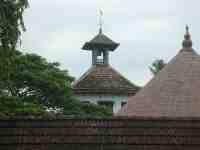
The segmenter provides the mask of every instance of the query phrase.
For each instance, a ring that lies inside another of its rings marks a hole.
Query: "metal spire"
[[[103,21],[102,17],[103,19],[103,11],[102,10],[98,11],[100,12],[99,21],[99,34],[102,34],[102,31]]]
[[[186,34],[189,34],[189,28],[187,24],[186,27]]]

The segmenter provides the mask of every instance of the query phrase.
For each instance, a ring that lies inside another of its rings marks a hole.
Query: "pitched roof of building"
[[[114,51],[119,45],[119,43],[117,43],[112,40],[108,37],[101,32],[103,31],[100,31],[98,35],[97,35],[90,41],[85,43],[82,49],[87,50],[92,50],[98,48],[96,47],[101,48],[105,48],[109,50]]]
[[[73,89],[76,94],[80,93],[87,94],[105,93],[106,94],[117,94],[121,95],[126,94],[134,94],[138,91],[139,87],[133,84],[118,72],[109,65],[94,65],[78,80],[74,83],[73,88]]]
[[[187,33],[186,31],[185,39],[183,42],[183,47],[177,55],[165,66],[163,70],[162,70],[142,89],[133,97],[129,99],[127,105],[120,110],[117,115],[120,116],[127,116],[131,117],[135,116],[152,117],[160,117],[164,116],[169,117],[200,117],[200,91],[199,93],[200,85],[200,57],[192,48],[192,42],[190,38],[190,35],[187,27]]]

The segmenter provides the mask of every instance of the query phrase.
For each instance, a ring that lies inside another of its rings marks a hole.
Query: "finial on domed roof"
[[[192,42],[191,37],[189,32],[189,28],[187,24],[186,26],[186,32],[184,36],[184,39],[182,44],[183,48],[192,48]]]

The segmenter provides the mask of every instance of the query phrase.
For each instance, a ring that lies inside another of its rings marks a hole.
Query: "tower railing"
[[[96,64],[104,64],[104,60],[102,59],[97,59],[96,62]]]

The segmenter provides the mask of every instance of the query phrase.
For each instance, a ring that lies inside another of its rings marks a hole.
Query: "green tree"
[[[59,68],[59,63],[50,63],[45,59],[35,54],[24,54],[16,50],[15,59],[15,68],[12,73],[10,77],[10,82],[9,86],[5,86],[0,91],[2,96],[0,96],[0,101],[4,101],[0,107],[0,113],[4,103],[6,104],[5,108],[12,114],[20,114],[20,109],[22,114],[33,114],[37,115],[34,110],[41,110],[42,107],[44,111],[47,110],[55,110],[66,117],[77,117],[81,118],[90,117],[109,117],[113,114],[107,109],[100,106],[95,105],[91,104],[83,104],[78,100],[74,98],[71,85],[74,79],[74,78],[69,75],[67,71]],[[33,110],[26,106],[36,106]],[[15,108],[9,106],[16,106],[16,109],[12,109]],[[6,103],[5,102],[6,100],[10,100]],[[24,108],[27,110],[24,113]],[[27,113],[29,109],[30,113]]]
[[[6,50],[7,48],[11,49],[15,49],[17,43],[20,37],[22,31],[25,31],[25,28],[23,19],[23,15],[24,11],[28,6],[28,0],[1,0],[0,3],[0,44],[4,49],[2,50]]]
[[[14,67],[15,67],[14,56],[15,58],[15,53],[14,51],[19,40],[20,40],[20,36],[23,31],[25,31],[25,27],[23,19],[23,15],[24,11],[28,6],[28,0],[0,0],[0,50],[0,89],[5,86],[9,85],[10,83],[10,77]]]
[[[64,105],[64,109],[63,113],[66,117],[79,118],[108,118],[112,117],[113,114],[111,110],[108,108],[94,104],[90,103],[84,104],[86,103],[82,103],[78,100],[74,99],[71,102],[67,101],[68,102]]]
[[[73,80],[73,77],[69,76],[67,71],[65,70],[61,70],[59,67],[59,63],[51,63],[47,62],[47,60],[35,54],[22,54],[21,52],[17,51],[16,50],[15,59],[15,67],[11,75],[10,76],[10,84],[5,88],[7,89],[3,89],[4,93],[4,95],[18,97],[22,100],[26,102],[33,102],[33,100],[42,105],[47,107],[48,108],[59,108],[63,107],[65,99],[70,99],[72,96],[71,84]]]
[[[159,59],[155,60],[152,64],[150,68],[149,66],[149,68],[151,72],[154,76],[157,74],[165,67],[166,63],[161,59]]]
[[[43,117],[45,114],[45,110],[41,105],[29,102],[28,103],[21,101],[18,97],[4,96],[1,95],[0,98],[0,118],[6,118],[19,117],[30,116],[34,117],[35,116],[40,117],[38,116]]]
[[[90,118],[108,118],[112,117],[113,113],[111,109],[107,108],[108,107],[101,106],[94,104],[88,103],[90,104],[82,104],[82,108],[84,113],[83,117]]]

